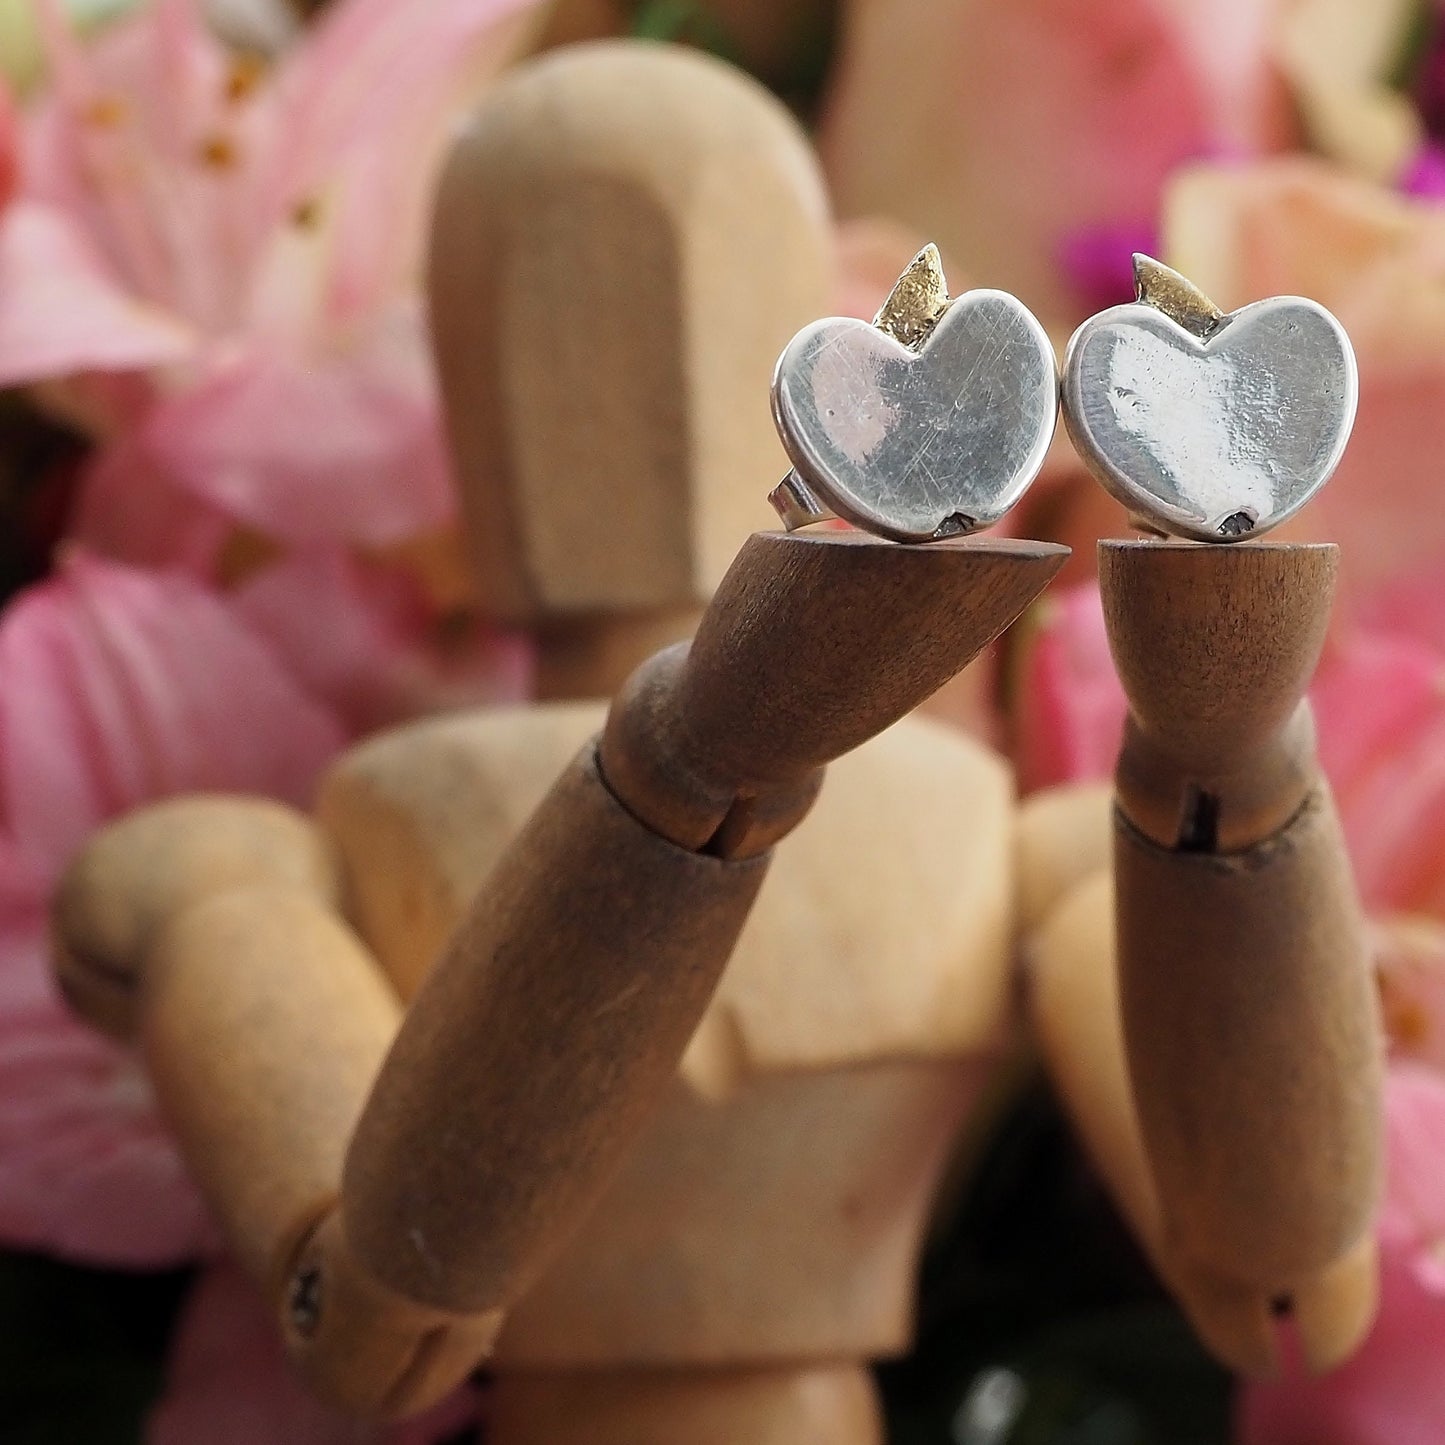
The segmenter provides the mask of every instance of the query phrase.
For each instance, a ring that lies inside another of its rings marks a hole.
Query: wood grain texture
[[[687,847],[706,847],[737,807],[725,845],[739,855],[766,847],[811,790],[816,770],[902,717],[961,670],[1041,592],[1068,554],[1053,544],[984,537],[907,548],[855,533],[761,533],[749,538],[721,585],[690,647],[667,650],[639,669],[620,692],[603,739],[600,762],[610,785],[656,830]]]
[[[690,50],[635,42],[602,42],[552,53],[515,71],[496,86],[451,155],[436,206],[430,273],[432,324],[465,512],[486,605],[516,621],[601,612],[675,611],[704,604],[747,533],[768,520],[766,493],[788,466],[771,422],[767,391],[776,358],[795,331],[827,310],[832,284],[832,243],[822,182],[806,138],[782,105],[737,70]]]
[[[338,758],[323,776],[318,789],[317,817],[339,853],[347,879],[347,911],[405,1002],[410,1003],[492,869],[563,770],[599,732],[607,712],[603,702],[472,710],[420,720],[368,739]]]
[[[235,1254],[279,1303],[303,1235],[333,1206],[345,1150],[400,1019],[401,1006],[372,959],[326,901],[300,889],[263,885],[226,890],[181,912],[160,930],[147,955],[142,987],[141,1047],[161,1112],[177,1136],[189,1168],[222,1224]]]
[[[1344,1270],[1363,1244],[1380,1187],[1382,1039],[1362,913],[1328,786],[1318,771],[1307,704],[1300,701],[1324,640],[1335,562],[1332,547],[1255,543],[1231,548],[1147,542],[1102,544],[1101,579],[1110,641],[1132,710],[1119,763],[1115,836],[1120,994],[1130,1077],[1159,1204],[1163,1239],[1176,1266],[1216,1281],[1224,1291],[1287,1302],[1332,1270]]]
[[[811,805],[821,767],[913,708],[1003,628],[1046,582],[1066,554],[1045,544],[990,542],[917,550],[865,538],[768,536],[752,538],[705,613],[698,637],[677,667],[644,665],[645,688],[624,687],[612,706],[600,760],[586,747],[498,862],[439,961],[420,987],[358,1128],[342,1183],[347,1237],[368,1269],[387,1286],[438,1309],[481,1310],[514,1303],[560,1235],[577,1224],[638,1132],[704,1011],[761,883],[770,847]],[[695,798],[699,776],[718,804],[694,836],[661,828],[647,808]],[[737,830],[727,828],[739,797],[748,810]],[[434,1143],[422,1154],[414,1143],[423,1130]]]
[[[909,718],[831,766],[815,809],[779,850],[732,958],[654,1118],[593,1210],[514,1309],[499,1344],[499,1366],[778,1359],[892,1353],[906,1340],[918,1243],[943,1160],[1010,1019],[1012,935],[1009,841],[1013,796],[1006,767],[988,750],[939,726]],[[563,762],[602,721],[600,704],[439,717],[374,740],[339,761],[322,789],[322,815],[349,869],[361,927],[380,955],[410,967],[415,939],[443,940]],[[859,837],[875,840],[860,869]]]
[[[1130,706],[1132,730],[1119,762],[1118,802],[1135,827],[1167,848],[1178,844],[1201,792],[1214,801],[1214,846],[1226,851],[1258,841],[1289,821],[1315,783],[1313,728],[1300,702],[1324,646],[1339,554],[1334,544],[1253,543],[1231,547],[1157,541],[1104,541],[1099,546],[1100,584],[1111,649]]]
[[[681,850],[638,823],[605,788],[589,748],[556,784],[490,876],[449,946],[418,992],[367,1105],[347,1159],[342,1188],[347,1234],[359,1257],[378,1280],[422,1303],[464,1312],[513,1303],[541,1265],[541,1256],[592,1202],[658,1097],[709,997],[763,877],[765,859],[731,863]]]
[[[745,1073],[723,1095],[701,1095],[681,1080],[669,1089],[658,1116],[586,1221],[510,1313],[496,1345],[497,1370],[711,1366],[890,1357],[905,1352],[913,1336],[919,1257],[939,1185],[965,1119],[978,1100],[994,1061],[984,1053],[973,1059],[873,1060],[847,1068],[784,1070],[776,1065]]]
[[[1272,1289],[1225,1278],[1176,1253],[1166,1236],[1158,1193],[1142,1135],[1125,1049],[1115,945],[1115,902],[1110,869],[1094,872],[1061,895],[1023,942],[1028,1013],[1048,1072],[1094,1163],[1157,1269],[1208,1349],[1226,1366],[1243,1375],[1277,1375],[1284,1361]],[[1299,1281],[1292,1294],[1292,1324],[1312,1370],[1327,1370],[1349,1356],[1369,1331],[1377,1304],[1376,1249],[1369,1233],[1341,1260]]]
[[[403,1014],[401,1002],[363,944],[339,917],[339,882],[333,853],[314,823],[289,808],[254,798],[197,796],[142,808],[97,833],[64,876],[55,911],[55,955],[68,989],[106,1024],[135,1034],[157,1103],[235,1255],[259,1282],[308,1381],[320,1394],[355,1412],[386,1415],[425,1405],[452,1386],[494,1340],[498,1319],[434,1311],[387,1291],[358,1266],[331,1223],[348,1145]],[[310,1273],[317,1239],[329,1245],[325,1277]],[[297,1294],[309,1300],[307,1329],[297,1326]]]
[[[832,765],[813,811],[777,854],[733,956],[681,1062],[682,1075],[698,1093],[715,1098],[759,1075],[859,1066],[880,1059],[950,1060],[992,1049],[1010,1015],[1009,962],[1014,917],[1009,842],[1013,816],[1013,784],[1006,765],[990,750],[937,724],[910,717]],[[557,774],[604,722],[605,704],[577,704],[470,712],[425,720],[371,740],[340,758],[321,783],[319,816],[345,864],[352,919],[405,999],[410,999],[478,889]],[[1100,829],[1105,856],[1112,837],[1106,804]],[[859,838],[875,838],[861,865]]]
[[[347,1235],[343,1214],[334,1209],[322,1217],[294,1254],[289,1285],[281,1300],[280,1323],[288,1354],[314,1391],[350,1415],[386,1421],[420,1411],[449,1394],[491,1350],[501,1321],[502,1311],[458,1312],[432,1308],[381,1283],[361,1262]]]
[[[900,1057],[877,1059],[878,1037],[825,1047],[790,1015],[825,951],[783,988],[754,967],[712,1029],[695,1029],[748,915],[775,842],[808,811],[823,767],[910,710],[1004,628],[1053,576],[1064,551],[1037,544],[974,541],[915,552],[863,537],[744,537],[783,465],[766,406],[774,357],[795,328],[824,309],[831,239],[813,159],[793,122],[775,102],[726,67],[675,51],[622,44],[541,61],[501,86],[459,147],[440,195],[432,266],[432,314],[452,436],[481,573],[496,611],[537,625],[555,689],[611,687],[625,657],[685,628],[743,542],[694,643],[623,694],[612,713],[609,764],[588,743],[542,798],[514,807],[560,760],[530,735],[534,758],[501,785],[496,826],[507,835],[465,894],[419,883],[377,936],[410,952],[395,974],[411,1005],[398,1029],[396,1004],[334,903],[263,850],[148,904],[149,875],[119,870],[108,885],[132,912],[155,916],[116,945],[104,915],[86,957],[122,952],[144,984],[141,1030],[163,1102],[249,1266],[272,1288],[292,1355],[324,1393],[356,1410],[390,1416],[445,1391],[490,1345],[499,1321],[587,1214],[659,1107],[682,1129],[649,1157],[668,1169],[667,1191],[696,1233],[689,1268],[704,1301],[684,1325],[693,1355],[888,1348],[902,1340],[910,1265],[950,1135],[975,1077],[949,1049],[981,1047],[1004,1008],[1008,882],[980,869],[979,909],[925,922],[931,971],[871,1022]],[[799,1396],[794,1380],[679,1398],[680,1420],[757,1421],[753,1436],[833,1409],[828,1388]],[[797,939],[816,925],[844,870],[836,850],[814,872],[825,881],[783,901],[781,939]],[[544,1338],[571,1360],[621,1316],[573,1311],[573,1333],[557,1335],[558,1312],[535,1311]],[[976,831],[995,838],[1009,803],[995,770],[959,765],[974,789]],[[739,1249],[758,1213],[757,1171],[775,1171],[773,1259]],[[660,1296],[635,1290],[630,1347],[680,1327]],[[402,858],[418,841],[380,833],[350,882],[350,904],[371,928],[379,917],[357,879],[390,848]],[[849,1367],[842,1414],[863,1439],[877,1429]],[[985,961],[964,986],[946,978],[974,948]],[[453,812],[456,832],[486,830],[491,815]],[[821,1070],[868,1054],[867,1078]],[[820,1071],[802,1086],[748,1072]],[[639,1224],[639,1209],[617,1208],[610,1218],[622,1234]],[[805,1274],[830,1273],[831,1291],[805,1291]],[[685,1048],[696,1089],[673,1080]],[[820,1231],[817,1207],[838,1210],[835,1229]],[[739,1282],[765,1288],[737,1308]]]
[[[1252,849],[1227,856],[1162,850],[1123,824],[1116,835],[1120,967],[1126,1036],[1140,1114],[1171,1238],[1180,1251],[1222,1275],[1289,1294],[1294,1284],[1349,1252],[1369,1226],[1380,1183],[1380,1040],[1364,930],[1334,811],[1326,796],[1317,795],[1286,829]]]

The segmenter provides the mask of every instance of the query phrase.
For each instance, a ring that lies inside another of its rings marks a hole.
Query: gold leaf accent
[[[901,275],[873,321],[873,325],[912,349],[920,348],[948,308],[950,302],[940,254],[935,244],[929,243],[918,254]]]
[[[1137,300],[1154,307],[1200,338],[1206,337],[1216,329],[1226,315],[1208,297],[1181,274],[1143,253],[1134,253],[1133,260]]]

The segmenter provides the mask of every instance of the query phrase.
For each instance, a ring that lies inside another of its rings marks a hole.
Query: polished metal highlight
[[[1346,446],[1357,407],[1358,379],[1354,350],[1338,319],[1315,301],[1287,296],[1270,298],[1225,314],[1183,277],[1145,256],[1135,256],[1137,302],[1108,309],[1084,322],[1070,341],[1064,362],[1063,407],[1066,428],[1081,458],[1106,489],[1147,529],[1205,542],[1234,542],[1260,536],[1298,511],[1331,476]]]
[[[970,533],[997,521],[1019,500],[1042,466],[1056,424],[1058,381],[1053,348],[1041,324],[1016,298],[1001,291],[977,290],[949,300],[937,251],[930,245],[906,269],[872,326],[846,317],[821,320],[800,331],[779,359],[773,386],[773,414],[794,470],[770,497],[789,531],[835,514],[860,528],[903,542],[923,542]]]

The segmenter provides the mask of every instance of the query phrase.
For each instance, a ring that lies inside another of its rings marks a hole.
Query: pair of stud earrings
[[[774,417],[794,469],[770,497],[789,530],[832,515],[899,542],[923,542],[964,535],[995,523],[1019,501],[1042,467],[1060,412],[1081,459],[1141,529],[1206,542],[1233,542],[1260,536],[1296,512],[1329,479],[1343,452],[1354,418],[1359,384],[1352,347],[1341,325],[1327,309],[1302,297],[1273,297],[1224,314],[1184,277],[1142,254],[1134,257],[1137,300],[1087,319],[1068,343],[1061,384],[1052,346],[1041,324],[1017,298],[998,290],[974,290],[950,299],[938,252],[931,244],[909,265],[871,325],[855,319],[821,319],[800,331],[779,359],[773,386]]]

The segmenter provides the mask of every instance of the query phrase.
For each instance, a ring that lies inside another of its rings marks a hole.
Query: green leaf
[[[739,51],[726,26],[698,0],[642,0],[635,9],[630,29],[634,36],[650,40],[687,43],[734,64],[740,63]]]

